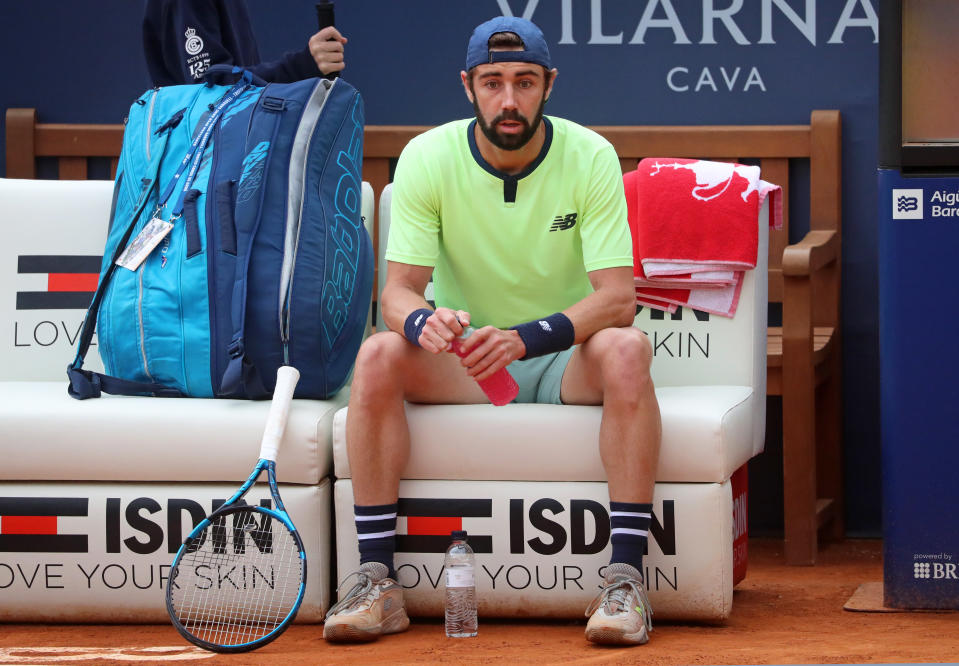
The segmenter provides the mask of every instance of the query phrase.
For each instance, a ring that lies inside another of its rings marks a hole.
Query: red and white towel
[[[629,221],[633,237],[634,271],[638,304],[674,312],[679,305],[729,317],[735,315],[745,271],[756,266],[758,242],[757,215],[764,198],[770,196],[770,227],[782,227],[781,187],[760,180],[760,167],[730,163],[674,158],[646,158],[641,161],[637,169],[624,175]]]

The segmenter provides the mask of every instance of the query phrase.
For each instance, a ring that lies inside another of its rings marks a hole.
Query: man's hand
[[[439,353],[449,350],[452,340],[460,335],[469,324],[470,318],[469,313],[461,310],[455,311],[448,308],[437,308],[433,314],[429,316],[418,338],[419,345],[424,349],[433,353]]]
[[[526,348],[518,333],[514,330],[505,330],[490,326],[486,326],[477,330],[463,341],[462,348],[466,355],[461,358],[461,364],[467,368],[467,373],[477,381],[484,380],[513,361],[523,357],[526,353]]]
[[[309,50],[319,70],[325,75],[335,72],[341,71],[345,68],[344,45],[348,40],[340,34],[334,26],[327,26],[312,36],[308,43]]]

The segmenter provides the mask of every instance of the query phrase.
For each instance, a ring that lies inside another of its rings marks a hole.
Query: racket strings
[[[201,544],[194,550],[183,554],[173,574],[171,600],[177,619],[183,628],[198,639],[212,644],[228,646],[245,644],[265,637],[282,624],[296,605],[303,576],[303,567],[298,544],[285,525],[258,513],[264,523],[257,527],[247,511],[232,514],[232,526],[212,524],[193,542]]]

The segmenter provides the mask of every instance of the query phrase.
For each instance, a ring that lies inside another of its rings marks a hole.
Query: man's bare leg
[[[357,504],[370,505],[397,502],[400,477],[409,457],[410,443],[404,401],[428,403],[485,403],[486,398],[474,380],[468,376],[458,357],[451,353],[432,354],[412,345],[402,336],[393,332],[382,332],[372,336],[363,343],[357,358],[350,393],[346,432],[354,495]]]
[[[638,328],[607,328],[596,333],[574,352],[567,367],[562,384],[562,400],[568,404],[603,404],[603,411],[599,441],[600,454],[607,476],[611,501],[651,503],[658,463],[661,435],[661,418],[650,373],[652,349],[648,339]]]
[[[661,435],[660,413],[649,371],[652,358],[651,345],[645,335],[636,328],[615,328],[601,330],[584,343],[572,356],[563,379],[562,398],[567,403],[603,404],[603,411],[599,439],[600,454],[607,475],[610,499],[610,529],[613,551],[610,564],[606,569],[603,589],[587,610],[590,619],[586,628],[586,639],[600,644],[633,645],[647,643],[652,626],[651,611],[644,586],[642,558],[647,542]]]
[[[462,366],[458,357],[450,353],[433,354],[410,344],[403,336],[392,331],[373,335],[363,343],[357,358],[350,395],[346,434],[354,494],[354,509],[361,561],[354,588],[340,593],[338,602],[330,610],[324,626],[324,639],[336,642],[360,642],[374,640],[381,635],[404,631],[409,625],[401,588],[397,582],[393,562],[399,481],[410,453],[410,438],[403,401],[456,403],[485,402],[484,395]]]

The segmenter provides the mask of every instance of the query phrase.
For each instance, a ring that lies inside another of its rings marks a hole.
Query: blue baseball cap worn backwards
[[[548,70],[552,68],[550,54],[543,33],[534,23],[522,18],[500,16],[485,22],[475,28],[469,40],[466,61],[466,72],[480,64],[502,62],[527,62],[541,65]],[[490,51],[488,43],[492,35],[503,32],[513,32],[522,40],[524,50]]]

